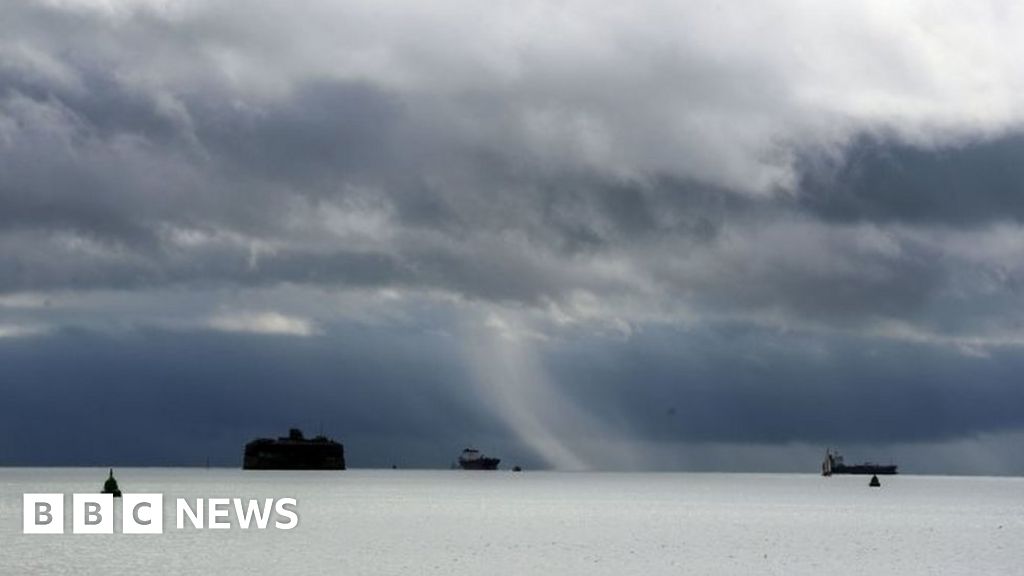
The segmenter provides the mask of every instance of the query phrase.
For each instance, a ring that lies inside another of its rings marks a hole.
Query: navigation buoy
[[[871,487],[879,487],[882,485],[881,484],[877,476],[878,475],[873,475],[869,483],[870,488]]]
[[[112,494],[116,498],[120,498],[122,494],[117,482],[113,475],[112,469],[110,469],[109,476],[107,480],[104,483],[103,489],[101,493],[106,494]]]

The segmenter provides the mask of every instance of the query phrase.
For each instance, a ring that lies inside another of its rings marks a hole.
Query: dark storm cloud
[[[154,102],[106,78],[86,87],[81,95],[8,91],[3,108],[12,124],[13,140],[3,157],[5,210],[2,216],[5,227],[65,228],[122,241],[151,240],[155,223],[207,224],[274,234],[283,194],[320,195],[340,194],[338,187],[346,182],[359,183],[388,170],[387,131],[397,109],[381,94],[364,87],[342,83],[307,86],[286,105],[254,113],[234,110],[223,100],[190,106],[185,127]]]
[[[346,441],[353,466],[445,466],[464,443],[484,443],[511,460],[535,467],[541,465],[489,411],[481,409],[459,360],[458,343],[426,332],[370,329],[363,327],[312,339],[143,331],[121,336],[68,330],[54,336],[1,346],[5,400],[0,412],[4,437],[33,440],[4,444],[2,464],[192,464],[235,465],[242,443],[298,424],[310,429],[322,424],[327,432]],[[939,442],[1021,429],[1024,399],[1012,376],[1022,368],[1019,354],[995,354],[991,359],[944,354],[932,347],[900,344],[884,346],[859,338],[768,335],[739,326],[698,334],[654,329],[625,343],[587,337],[549,350],[545,355],[561,395],[580,406],[587,406],[600,427],[561,430],[563,441],[573,445],[597,438],[679,446],[712,442],[740,445],[775,445],[796,442],[831,445]],[[786,461],[781,469],[811,469],[814,463]],[[607,454],[597,467],[617,466],[615,454]],[[942,463],[932,461],[930,470],[942,471]]]
[[[240,177],[283,187],[293,192],[314,194],[330,187],[331,181],[357,181],[383,177],[397,166],[402,143],[402,104],[387,93],[366,85],[342,82],[323,82],[300,86],[287,102],[253,114],[227,109],[223,101],[220,106],[204,109],[202,101],[191,107],[196,128],[196,136],[214,159],[226,162],[226,170],[237,172]]]
[[[1024,216],[1024,136],[1015,133],[988,141],[973,141],[936,150],[870,138],[861,139],[847,150],[839,166],[809,162],[803,172],[799,200],[801,207],[830,220],[847,221],[896,222],[958,226],[977,226],[1001,220],[1020,222]]]
[[[976,9],[928,13],[940,21],[930,35],[892,34],[923,21],[918,7],[886,7],[885,26],[870,5],[815,7],[797,18],[779,18],[792,4],[745,6],[724,20],[719,8],[651,2],[641,7],[554,6],[428,9],[414,5],[312,2],[297,10],[289,5],[129,1],[9,4],[0,23],[0,348],[10,361],[4,385],[21,408],[57,396],[59,430],[93,429],[98,439],[75,438],[76,463],[135,425],[147,437],[111,455],[145,463],[158,444],[168,461],[190,457],[174,448],[175,421],[192,422],[227,455],[239,439],[302,417],[302,407],[319,401],[344,424],[343,433],[379,447],[387,435],[427,437],[416,462],[437,461],[437,448],[469,430],[551,466],[588,461],[578,443],[590,438],[644,442],[935,442],[1018,429],[1021,396],[1009,385],[1024,342],[1021,123],[1015,67],[988,48],[1017,38],[1017,20]],[[154,417],[92,425],[73,406],[98,408],[99,396]],[[19,417],[12,420],[46,438],[59,434]],[[657,404],[675,406],[674,419],[650,418]],[[14,461],[56,462],[58,452],[34,460],[7,447]],[[453,331],[458,342],[434,343],[432,330]],[[169,408],[159,415],[142,405],[152,396]],[[445,411],[467,428],[442,422]],[[954,28],[979,41],[948,36]]]
[[[27,464],[104,465],[115,461],[140,465],[177,464],[202,465],[207,457],[214,465],[237,465],[243,444],[253,437],[285,433],[290,426],[303,426],[311,434],[321,425],[325,432],[351,442],[348,447],[349,461],[356,466],[446,466],[469,437],[486,438],[505,433],[458,392],[463,376],[448,342],[441,339],[376,331],[364,328],[327,339],[305,340],[148,331],[116,336],[70,330],[43,340],[2,346],[4,401],[0,410],[4,438],[21,438],[19,442],[1,444],[0,463],[7,465]],[[417,445],[419,436],[433,439],[429,444]],[[415,445],[419,450],[403,449],[403,445]]]
[[[621,422],[623,415],[636,415],[626,419],[637,435],[665,442],[693,441],[768,444],[804,442],[820,445],[948,440],[1019,429],[1024,425],[1024,394],[1013,377],[1024,361],[1016,352],[995,353],[990,359],[950,354],[934,347],[837,335],[828,336],[772,333],[743,326],[727,326],[698,333],[660,329],[649,330],[615,346],[599,341],[574,342],[553,357],[554,369],[573,397],[597,406],[599,420]]]

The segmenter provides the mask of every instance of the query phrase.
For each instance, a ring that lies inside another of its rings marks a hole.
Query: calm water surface
[[[442,471],[251,472],[221,469],[118,469],[116,473],[124,492],[160,492],[165,494],[164,535],[21,535],[23,492],[96,492],[105,478],[106,469],[0,469],[0,574],[343,574],[615,574],[1024,574],[1024,478],[884,477],[882,489],[868,489],[866,477],[822,478],[816,475],[523,473]],[[173,503],[177,497],[297,498],[300,523],[295,530],[176,530]]]

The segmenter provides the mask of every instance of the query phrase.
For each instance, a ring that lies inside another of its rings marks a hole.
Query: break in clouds
[[[812,469],[825,445],[846,447],[851,456],[897,459],[908,471],[1020,473],[1024,461],[1006,454],[1024,431],[1024,392],[1017,382],[1024,359],[1024,169],[1022,8],[1004,2],[718,2],[645,2],[611,7],[579,2],[309,2],[301,4],[138,0],[5,2],[0,23],[0,383],[8,400],[0,406],[0,463],[188,463],[207,458],[232,464],[245,438],[319,423],[348,444],[353,465],[445,465],[467,443],[528,465],[573,468]],[[206,454],[184,453],[182,444],[209,446]]]

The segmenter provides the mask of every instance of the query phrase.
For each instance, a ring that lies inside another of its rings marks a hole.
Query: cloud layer
[[[310,341],[331,342],[308,362],[333,367],[330,349],[347,347],[361,328],[455,342],[439,366],[461,370],[457,386],[433,389],[430,405],[468,396],[505,428],[503,434],[467,419],[465,436],[485,436],[555,467],[625,466],[622,459],[585,446],[594,437],[642,451],[645,442],[766,444],[953,442],[1022,430],[1022,400],[1010,384],[1024,341],[1021,133],[1024,74],[1019,58],[1024,11],[1008,3],[764,2],[646,2],[603,8],[587,3],[358,2],[260,3],[134,1],[15,1],[5,7],[0,36],[0,348],[41,341],[69,348],[154,330],[172,339],[203,333],[226,342],[264,337],[299,356]],[[644,398],[677,404],[675,425],[653,425]],[[346,376],[379,377],[346,364],[339,390],[368,388]],[[859,435],[842,413],[867,413],[874,426]],[[328,372],[312,368],[306,390],[320,389]],[[345,429],[380,441],[385,431]],[[401,353],[376,351],[399,363]]]

